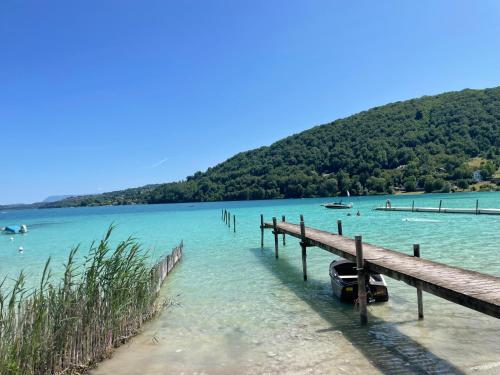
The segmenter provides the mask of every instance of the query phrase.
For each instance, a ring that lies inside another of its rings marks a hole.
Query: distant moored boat
[[[343,203],[341,198],[341,200],[337,202],[333,202],[329,203],[321,204],[323,207],[333,209],[349,209],[353,207],[353,204],[351,203]],[[347,198],[348,197],[350,197],[350,195],[349,191],[346,191]]]
[[[353,207],[353,204],[351,203],[342,203],[341,201],[339,202],[335,202],[323,204],[321,205],[325,207],[325,208],[336,209],[349,209]]]
[[[24,224],[20,225],[16,225],[6,226],[7,227],[3,228],[3,231],[9,234],[15,234],[22,233],[26,233],[28,230],[27,226]]]

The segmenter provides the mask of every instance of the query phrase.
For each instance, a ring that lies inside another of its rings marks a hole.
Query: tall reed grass
[[[169,255],[151,267],[150,254],[141,250],[137,242],[130,238],[112,248],[109,241],[113,230],[112,225],[102,240],[92,245],[88,254],[80,263],[74,260],[79,248],[74,248],[69,254],[62,277],[55,280],[50,271],[50,258],[46,263],[40,283],[35,289],[27,290],[25,273],[21,272],[14,285],[8,292],[2,292],[5,279],[0,284],[0,374],[75,374],[82,373],[109,355],[113,348],[118,346],[137,333],[143,323],[155,315],[165,304],[157,298],[161,285],[168,272],[182,255],[182,243]]]

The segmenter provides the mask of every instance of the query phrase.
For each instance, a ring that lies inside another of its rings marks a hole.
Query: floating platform
[[[442,208],[431,207],[405,207],[376,207],[375,210],[380,211],[385,211],[408,212],[419,212],[442,213],[469,214],[480,215],[478,214],[487,215],[500,215],[500,209],[496,208],[447,208],[441,207]]]

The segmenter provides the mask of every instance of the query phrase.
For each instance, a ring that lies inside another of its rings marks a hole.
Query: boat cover
[[[11,225],[13,226],[7,226],[5,229],[6,232],[13,233],[19,233],[21,229],[21,227],[16,225]]]

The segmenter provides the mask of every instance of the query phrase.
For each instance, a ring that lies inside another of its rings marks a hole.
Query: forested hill
[[[50,207],[58,206],[203,201],[334,196],[349,191],[351,195],[391,192],[395,189],[411,191],[422,189],[429,191],[447,191],[458,188],[467,188],[472,181],[471,159],[482,160],[480,167],[482,176],[489,179],[500,164],[500,88],[481,90],[466,90],[394,103],[371,109],[288,137],[269,146],[237,154],[224,162],[204,172],[198,172],[183,181],[97,195],[68,199],[46,205]]]

